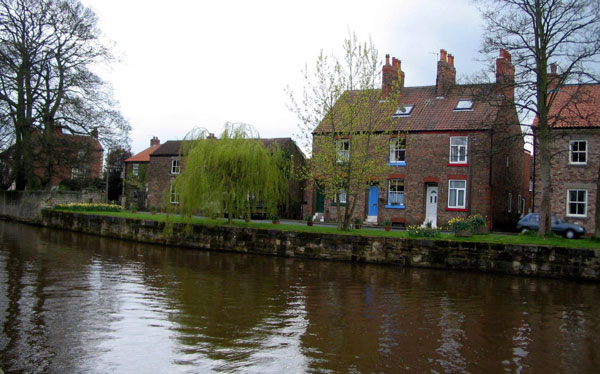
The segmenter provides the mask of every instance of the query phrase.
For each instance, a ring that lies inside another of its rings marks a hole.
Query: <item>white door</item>
[[[437,227],[437,213],[438,191],[438,186],[428,185],[426,191],[426,215],[424,225],[430,222],[432,227]]]

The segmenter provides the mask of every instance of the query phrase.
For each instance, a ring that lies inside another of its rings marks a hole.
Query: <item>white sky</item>
[[[101,30],[115,45],[114,53],[121,58],[102,78],[112,83],[123,114],[131,123],[132,152],[137,153],[148,147],[151,136],[158,136],[161,141],[182,139],[193,127],[204,127],[218,135],[226,121],[249,123],[257,129],[262,137],[289,137],[298,133],[297,118],[287,108],[288,98],[284,91],[286,86],[299,93],[302,88],[301,71],[305,65],[312,66],[321,49],[338,54],[349,30],[356,32],[360,42],[371,37],[383,61],[385,54],[400,58],[406,77],[406,86],[435,85],[437,53],[442,48],[454,55],[458,78],[474,73],[485,66],[475,61],[481,41],[481,20],[476,9],[469,0],[319,0],[306,0],[299,2],[256,0],[193,0],[81,0],[97,13]]]

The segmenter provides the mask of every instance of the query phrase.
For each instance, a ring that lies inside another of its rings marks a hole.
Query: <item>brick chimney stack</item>
[[[160,145],[160,139],[155,136],[151,138],[150,145],[153,146]]]
[[[454,55],[448,55],[446,50],[442,49],[440,51],[440,59],[437,64],[436,92],[437,97],[444,97],[449,89],[456,83],[456,70],[454,66]]]
[[[559,85],[561,77],[558,73],[557,71],[557,67],[556,63],[552,63],[551,65],[550,63],[550,71],[547,76],[548,82],[547,87],[549,91],[552,90],[556,90]]]
[[[507,98],[512,100],[514,97],[514,92],[515,78],[514,80],[515,69],[511,61],[511,54],[504,49],[500,49],[499,53],[499,57],[496,61],[496,82],[498,86],[498,93],[505,96]]]
[[[99,133],[98,134],[98,129],[99,128],[95,127],[91,130],[90,134],[93,138],[98,139]]]
[[[395,89],[404,87],[404,78],[405,76],[401,69],[401,60],[392,57],[392,63],[390,66],[389,54],[386,54],[386,62],[382,69],[382,98],[386,98]]]

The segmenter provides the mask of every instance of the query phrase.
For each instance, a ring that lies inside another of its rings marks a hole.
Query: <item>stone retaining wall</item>
[[[157,243],[209,250],[264,254],[306,258],[374,263],[418,267],[493,272],[509,274],[561,278],[600,280],[600,251],[542,246],[507,245],[485,243],[357,236],[333,234],[310,233],[222,226],[194,225],[187,231],[184,224],[174,224],[172,235],[167,238],[164,233],[165,224],[161,222],[43,210],[41,225],[100,235],[151,243]]]
[[[48,191],[0,191],[0,216],[26,222],[37,222],[41,216],[41,210],[59,204],[76,203],[103,202],[104,197],[101,192],[70,192]]]

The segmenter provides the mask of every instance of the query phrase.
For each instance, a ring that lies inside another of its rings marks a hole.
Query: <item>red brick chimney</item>
[[[386,54],[386,62],[382,69],[382,98],[386,98],[395,89],[404,87],[404,78],[405,76],[401,69],[401,60],[392,57],[392,63],[390,66],[389,55],[390,54]]]
[[[557,71],[557,67],[556,63],[552,63],[551,65],[550,63],[550,71],[547,76],[548,80],[547,88],[549,90],[547,91],[556,90],[559,85],[561,78]]]
[[[98,134],[98,129],[99,128],[95,127],[91,130],[90,134],[93,138],[98,139],[99,133]]]
[[[504,49],[500,49],[499,53],[499,57],[496,61],[496,81],[498,89],[498,94],[504,95],[506,98],[513,99],[514,97],[514,92],[515,78],[514,80],[515,69],[511,61],[511,54]]]
[[[150,144],[150,146],[160,145],[160,139],[155,136],[154,135],[151,139]]]
[[[441,97],[445,96],[447,92],[456,82],[456,70],[454,66],[454,58],[452,54],[448,55],[446,50],[442,49],[440,51],[440,59],[437,64],[436,91],[437,97]]]

